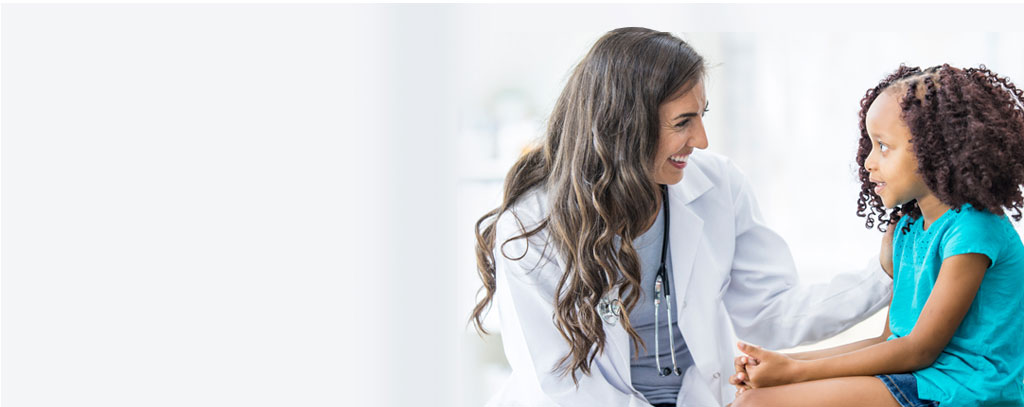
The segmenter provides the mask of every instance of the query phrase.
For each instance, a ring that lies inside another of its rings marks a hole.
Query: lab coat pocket
[[[684,375],[680,393],[677,400],[677,405],[684,407],[711,407],[720,405],[720,401],[716,400],[707,383],[701,381],[701,376],[696,366],[692,366],[687,369]]]

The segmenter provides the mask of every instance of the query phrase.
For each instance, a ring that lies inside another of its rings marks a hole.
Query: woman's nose
[[[708,146],[708,139],[703,125],[697,127],[695,134],[691,138],[687,144],[688,144],[692,147],[699,149],[706,149]]]

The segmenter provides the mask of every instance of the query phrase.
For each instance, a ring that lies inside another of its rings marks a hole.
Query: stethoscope
[[[677,366],[674,342],[674,336],[671,329],[672,325],[671,293],[667,270],[665,264],[670,220],[667,189],[667,185],[660,185],[663,199],[664,218],[663,241],[660,258],[660,264],[656,276],[654,291],[655,339],[656,366],[660,376],[667,376],[673,373],[678,376],[682,376],[682,370]],[[672,369],[661,367],[660,358],[659,324],[659,308],[664,297],[666,307],[668,335],[671,352]]]
[[[664,225],[662,248],[660,258],[660,264],[656,276],[654,291],[655,337],[655,344],[656,366],[660,376],[667,376],[673,373],[678,376],[682,376],[682,370],[677,366],[674,342],[674,337],[671,330],[672,325],[671,292],[668,282],[668,275],[665,263],[667,248],[669,228],[669,210],[667,186],[661,185],[664,209]],[[671,351],[672,369],[661,367],[660,358],[659,321],[659,308],[663,299],[665,300],[669,332],[669,340]],[[610,293],[606,297],[601,299],[596,307],[598,314],[607,323],[613,325],[618,322],[621,311],[621,304],[618,299],[612,297],[614,293]]]

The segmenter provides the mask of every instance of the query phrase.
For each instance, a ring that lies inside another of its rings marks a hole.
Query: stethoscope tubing
[[[670,219],[668,200],[667,185],[661,185],[662,199],[664,214],[663,240],[659,267],[656,276],[654,302],[655,330],[655,349],[656,367],[660,376],[667,376],[671,374],[682,376],[682,371],[677,365],[674,342],[674,337],[672,333],[671,292],[667,269],[665,265]],[[669,343],[671,351],[672,370],[661,367],[660,358],[659,311],[662,295],[665,299]]]

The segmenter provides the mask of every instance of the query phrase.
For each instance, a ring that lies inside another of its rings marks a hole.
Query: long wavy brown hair
[[[918,171],[927,187],[943,203],[957,210],[967,202],[977,209],[996,214],[1011,210],[1014,220],[1021,220],[1024,201],[1020,187],[1024,182],[1024,93],[1007,79],[996,74],[985,67],[961,69],[945,64],[925,69],[903,65],[867,92],[860,105],[860,137],[856,160],[862,185],[858,200],[857,216],[866,217],[865,226],[870,229],[877,223],[879,231],[884,231],[904,214],[915,220],[922,216],[916,200],[889,210],[884,209],[881,199],[875,192],[864,164],[872,148],[865,121],[868,108],[880,94],[887,91],[901,93],[902,118],[911,132],[911,148],[918,161]],[[909,222],[902,232],[909,232]]]
[[[658,105],[696,85],[704,77],[705,60],[686,43],[671,34],[643,28],[621,28],[610,31],[600,38],[574,69],[549,118],[544,143],[526,152],[507,173],[501,205],[482,216],[476,224],[477,265],[483,293],[470,318],[480,333],[487,334],[480,320],[491,303],[495,290],[495,223],[498,216],[509,211],[530,189],[543,188],[547,193],[550,212],[536,227],[506,241],[528,238],[546,229],[548,241],[563,258],[565,267],[556,287],[553,322],[571,350],[552,369],[568,375],[578,384],[577,370],[589,376],[593,359],[604,350],[605,336],[603,324],[595,308],[603,297],[617,286],[623,309],[621,321],[634,342],[635,353],[643,342],[628,321],[628,314],[640,299],[641,265],[632,241],[641,234],[659,210],[660,190],[652,177],[659,132]]]

